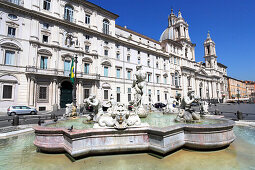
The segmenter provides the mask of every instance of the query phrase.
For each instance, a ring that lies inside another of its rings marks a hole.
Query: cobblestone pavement
[[[215,111],[216,109],[220,111],[224,116],[226,118],[231,119],[235,119],[238,117],[234,114],[238,111],[242,112],[244,117],[244,120],[255,120],[255,104],[246,104],[240,103],[242,104],[223,104],[211,105],[213,106],[209,107],[209,111]]]

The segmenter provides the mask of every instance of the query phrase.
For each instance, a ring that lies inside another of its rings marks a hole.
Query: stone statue
[[[103,114],[103,112],[102,108],[98,99],[97,100],[95,95],[90,95],[89,98],[88,98],[84,100],[85,106],[86,107],[93,107],[93,114],[91,114],[88,116],[88,120],[93,120],[93,118],[96,122],[100,114]]]
[[[73,108],[73,103],[69,103],[71,104],[66,104],[66,107],[65,114],[62,116],[66,118],[67,117],[71,117]]]
[[[174,113],[178,113],[178,109],[174,107],[174,103],[176,106],[177,100],[172,97],[170,97],[167,101],[166,107],[164,108],[163,113],[164,114]]]
[[[140,116],[138,117],[147,117],[148,113],[145,109],[144,106],[146,104],[145,101],[145,95],[146,78],[146,74],[142,68],[141,64],[140,66],[139,64],[136,68],[135,80],[133,82],[132,88],[133,87],[135,91],[135,95],[133,104],[135,112]]]
[[[114,127],[117,129],[124,129],[128,127],[129,126],[139,126],[141,125],[141,121],[138,115],[133,112],[129,112],[124,104],[119,104],[119,103],[108,109],[110,111],[103,114],[98,118],[98,124],[97,122],[94,126],[94,128],[109,127]]]
[[[202,101],[200,107],[200,114],[204,114],[203,115],[209,114],[208,108],[209,106],[207,102],[206,101]]]
[[[200,120],[200,114],[196,112],[191,108],[191,104],[194,102],[198,102],[198,100],[194,95],[194,91],[189,91],[187,96],[185,96],[182,100],[179,113],[176,118],[175,121],[178,122],[187,122],[189,123],[193,121],[197,121]]]

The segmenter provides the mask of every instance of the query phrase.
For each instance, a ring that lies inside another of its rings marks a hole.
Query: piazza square
[[[225,22],[216,20],[220,13],[215,14],[212,24],[206,19],[214,16],[211,10],[203,4],[200,9],[197,1],[192,4],[188,1],[184,3],[176,1],[149,2],[145,4],[133,1],[133,9],[125,2],[86,0],[0,0],[0,159],[3,169],[125,169],[249,169],[255,168],[255,79],[253,73],[254,69],[251,64],[255,60],[247,47],[246,35],[251,33],[252,25],[238,36],[235,35],[237,28],[223,32],[225,25],[232,24],[235,9],[243,2],[239,1],[232,3],[230,9],[222,10],[225,2],[213,2],[213,6],[218,5],[218,10],[231,17]],[[209,10],[199,17],[206,20],[198,22],[197,13],[187,9],[189,5],[196,7],[201,11]],[[141,17],[155,5],[154,14],[148,14],[148,18]],[[250,0],[243,5],[249,8],[255,3]],[[134,12],[140,5],[145,7],[138,13]],[[241,42],[237,50],[237,40]],[[160,16],[159,22],[153,19]],[[150,18],[150,23],[143,23]],[[134,19],[130,23],[128,17]],[[15,155],[13,163],[11,155]],[[239,56],[242,61],[236,61]],[[241,5],[240,10],[245,10]],[[239,51],[243,52],[241,57]]]

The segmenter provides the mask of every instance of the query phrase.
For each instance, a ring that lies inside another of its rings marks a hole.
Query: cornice
[[[45,21],[45,20],[49,20],[47,21],[54,23],[67,27],[72,27],[81,31],[84,32],[84,31],[97,36],[100,37],[110,40],[133,47],[142,51],[146,51],[149,52],[158,56],[163,56],[169,58],[169,54],[165,54],[159,53],[155,51],[142,47],[136,45],[119,39],[110,35],[104,34],[97,31],[93,30],[89,28],[84,27],[80,25],[63,20],[43,13],[25,8],[21,6],[18,6],[8,2],[0,0],[0,5],[8,10],[13,10],[29,16],[41,19]],[[181,45],[182,44],[177,43],[177,44]]]

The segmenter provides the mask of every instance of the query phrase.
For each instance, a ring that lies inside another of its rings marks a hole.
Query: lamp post
[[[75,67],[74,79],[73,90],[73,104],[75,108],[77,107],[76,102],[76,92],[77,78],[77,62],[78,64],[77,57],[78,59],[77,54],[74,59]]]

